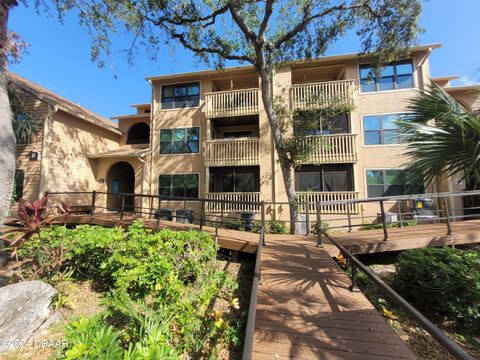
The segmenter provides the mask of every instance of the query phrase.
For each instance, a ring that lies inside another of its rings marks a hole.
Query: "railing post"
[[[160,219],[161,201],[160,196],[158,196],[157,215],[156,213],[156,227],[158,231]]]
[[[351,285],[349,286],[349,290],[352,292],[358,292],[361,290],[358,288],[357,281],[357,270],[358,272],[357,266],[352,262],[354,261],[349,261],[350,265],[351,277]]]
[[[92,191],[92,197],[91,206],[91,210],[90,215],[93,217],[95,213],[96,197],[96,191],[94,191],[96,190]]]
[[[262,246],[265,245],[266,245],[265,236],[265,228],[266,224],[265,217],[265,203],[263,200],[261,203],[261,232],[263,229],[263,237]]]
[[[384,240],[385,242],[388,238],[388,232],[387,228],[385,211],[384,206],[384,201],[382,200],[380,200],[380,205],[383,228],[384,236],[383,242]]]
[[[123,219],[124,213],[125,200],[125,198],[124,194],[121,194],[121,204],[120,221],[124,220]]]
[[[401,200],[397,200],[396,205],[397,205],[397,209],[399,224],[399,228],[402,228],[403,226],[403,218],[401,210],[400,201]]]
[[[308,236],[310,232],[310,225],[309,214],[310,216],[309,210],[310,204],[309,195],[307,194],[305,203],[306,209],[305,213],[306,217],[306,234],[304,235]]]
[[[453,233],[451,224],[450,215],[447,199],[446,197],[443,197],[444,201],[444,206],[446,218],[447,228],[447,233],[448,235],[452,235]]]
[[[348,226],[348,232],[351,232],[352,231],[351,214],[350,204],[347,203],[346,205],[347,207]]]
[[[322,245],[322,241],[321,224],[321,212],[320,201],[319,201],[317,202],[316,203],[316,222],[317,240],[317,246],[318,246]]]
[[[200,230],[202,230],[204,225],[205,219],[205,201],[203,198],[201,201],[201,207],[200,224]]]

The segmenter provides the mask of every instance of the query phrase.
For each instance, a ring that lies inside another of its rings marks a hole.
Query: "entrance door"
[[[107,210],[121,210],[121,194],[133,194],[135,191],[135,175],[133,167],[127,162],[122,161],[114,164],[109,170],[107,178],[108,190],[109,194],[107,198]],[[124,196],[125,200],[124,209],[128,211],[134,211],[134,196]]]

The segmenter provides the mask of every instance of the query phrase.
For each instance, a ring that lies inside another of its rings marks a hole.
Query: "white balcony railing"
[[[337,134],[333,135],[329,135],[309,136],[301,140],[302,145],[308,148],[309,152],[307,158],[302,162],[305,164],[321,164],[344,163],[356,163],[358,159],[357,153],[356,134]]]
[[[297,194],[300,205],[299,209],[301,213],[306,213],[306,204],[309,203],[309,213],[312,214],[316,213],[316,206],[317,202],[328,202],[352,200],[357,199],[359,193],[352,191],[345,191],[341,192],[298,192]],[[359,214],[358,204],[335,204],[333,205],[325,205],[321,207],[321,214],[334,215]]]
[[[245,211],[258,212],[260,209],[260,192],[216,192],[214,193],[206,193],[206,199],[213,200],[217,200],[212,202],[206,201],[206,211],[212,213],[237,213]],[[225,202],[215,202],[219,200],[227,201]]]
[[[259,110],[258,102],[259,98],[259,91],[256,87],[252,89],[248,89],[214,92],[208,93],[205,95],[206,109],[206,116],[210,118],[252,115],[258,114]]]
[[[205,166],[209,167],[216,166],[251,166],[259,164],[259,138],[246,138],[244,139],[229,139],[205,141],[204,146]]]
[[[293,110],[304,110],[324,108],[329,106],[341,104],[354,105],[354,94],[355,84],[353,80],[341,80],[339,81],[334,81],[300,84],[292,85],[291,90],[291,100]]]

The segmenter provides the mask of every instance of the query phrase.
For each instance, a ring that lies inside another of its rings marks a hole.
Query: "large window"
[[[199,153],[199,127],[194,127],[192,128],[166,129],[160,130],[160,154],[171,154],[194,153]]]
[[[199,183],[198,174],[183,174],[179,175],[159,175],[159,195],[167,197],[179,197],[198,198],[199,190]]]
[[[321,135],[342,134],[349,133],[349,118],[348,114],[341,114],[331,118],[327,119],[323,119],[319,117],[318,122],[313,122],[304,118],[309,115],[301,115],[294,117],[294,133],[301,136],[316,135]]]
[[[25,175],[24,170],[15,170],[15,179],[14,187],[15,185],[14,191],[15,191],[14,195],[14,199],[17,201],[23,198],[24,187],[24,183]]]
[[[200,95],[200,87],[198,83],[191,83],[187,84],[168,85],[162,87],[162,93],[161,108],[164,109],[182,108],[189,107],[194,107],[199,105]]]
[[[364,141],[365,145],[392,144],[398,144],[400,141],[396,122],[399,120],[406,120],[406,114],[389,114],[387,115],[375,115],[363,116]]]
[[[380,74],[376,77],[370,65],[360,65],[360,80],[362,92],[370,92],[411,88],[414,86],[413,75],[413,60],[407,60],[398,62],[392,63],[381,70]]]
[[[227,174],[223,174],[222,179],[222,192],[254,192],[254,179],[255,177],[253,173],[238,173],[235,172]]]
[[[351,191],[351,168],[343,167],[333,167],[325,166],[325,168],[309,167],[295,171],[295,185],[296,191],[302,192],[307,191],[325,192],[334,191]]]
[[[394,169],[382,169],[380,170],[367,170],[366,174],[367,176],[367,194],[369,198],[375,197],[390,196],[409,194],[418,194],[424,192],[424,186],[421,179],[406,170]]]

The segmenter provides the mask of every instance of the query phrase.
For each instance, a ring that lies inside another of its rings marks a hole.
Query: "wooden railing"
[[[306,212],[306,204],[308,203],[309,214],[316,213],[316,206],[317,202],[331,202],[353,200],[358,199],[358,192],[350,191],[346,191],[342,192],[301,192],[297,193],[299,204],[300,202],[299,210],[302,214]],[[351,215],[359,213],[359,209],[358,204],[354,203],[349,204],[331,204],[322,206],[321,211],[322,214],[335,215],[347,215],[349,212]]]
[[[358,159],[356,141],[356,134],[336,134],[334,135],[329,135],[309,136],[301,140],[303,145],[308,148],[308,157],[302,162],[305,164],[320,164],[343,163],[356,163]]]
[[[214,166],[250,166],[259,164],[259,138],[246,138],[244,139],[230,139],[205,141],[204,146],[205,166],[209,167]]]
[[[317,109],[339,104],[352,105],[354,104],[354,93],[355,85],[353,80],[343,80],[339,81],[335,81],[311,83],[291,85],[291,101],[293,110],[302,110]]]
[[[204,198],[211,200],[218,200],[229,201],[227,202],[206,202],[206,208],[207,212],[218,213],[235,213],[247,211],[254,212],[258,212],[260,209],[260,192],[216,192],[214,193],[206,193]]]
[[[256,87],[252,89],[248,89],[214,92],[208,93],[205,95],[206,107],[206,116],[210,118],[236,116],[251,115],[258,114],[259,110],[258,102],[259,100],[259,91]]]

